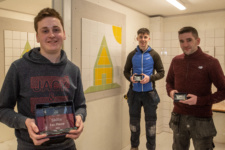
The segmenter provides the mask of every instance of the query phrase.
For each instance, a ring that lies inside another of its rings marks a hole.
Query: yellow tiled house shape
[[[111,60],[110,55],[107,44],[105,36],[104,36],[99,50],[97,58],[95,63],[94,70],[94,84],[95,86],[111,84],[113,83],[113,65]]]

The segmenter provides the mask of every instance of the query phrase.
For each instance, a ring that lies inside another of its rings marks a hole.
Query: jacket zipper
[[[144,52],[142,54],[142,74],[143,72],[143,56],[145,53],[146,52],[147,52],[147,50]],[[145,90],[143,89],[144,87],[143,88],[144,85],[142,83],[142,92]]]
[[[188,77],[189,65],[189,59],[187,59],[187,66],[186,70],[187,68],[186,75],[186,80],[185,85],[187,91],[187,89],[186,85],[188,84],[186,84],[188,81]]]

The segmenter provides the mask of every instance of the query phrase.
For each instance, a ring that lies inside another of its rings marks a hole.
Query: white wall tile
[[[217,56],[219,55],[215,56],[219,61],[222,67],[222,64],[224,64],[224,56]]]
[[[20,39],[20,32],[18,31],[13,31],[13,39],[21,40]]]
[[[171,42],[171,47],[179,47],[180,46],[179,42],[180,41],[176,39],[175,41],[174,38]]]
[[[153,39],[157,40],[161,40],[163,36],[161,32],[153,32]]]
[[[179,49],[177,48],[173,48],[175,47],[171,48],[172,52],[171,50],[172,54],[172,56],[174,56],[178,55],[179,51]]]
[[[5,68],[5,75],[6,75],[8,71],[10,66],[6,65]]]
[[[35,46],[34,42],[35,44],[34,40],[30,40],[29,43],[32,49],[33,47],[34,49],[34,44]]]
[[[214,38],[209,38],[209,37],[205,39],[205,46],[207,46],[210,47],[208,46],[213,47],[214,45]]]
[[[204,52],[214,57],[215,56],[215,52],[214,47],[205,47],[205,49],[203,49],[203,53]]]
[[[205,31],[205,34],[206,38],[214,38],[215,37],[214,33],[214,29],[209,30],[211,29],[209,29]]]
[[[28,40],[30,41],[34,41],[35,39],[35,33],[28,33]]]
[[[5,57],[5,65],[10,66],[13,61],[13,58],[11,57]]]
[[[223,55],[223,57],[225,53],[224,50],[225,52],[225,47],[215,47],[215,55]]]
[[[13,62],[19,59],[21,57],[19,56],[13,56],[12,59]]]
[[[200,42],[199,46],[201,47],[205,46],[205,38],[200,38]]]
[[[12,48],[13,46],[13,41],[10,39],[5,39],[4,43],[6,48]]]
[[[176,32],[172,32],[171,34],[172,40],[178,40],[178,33]]]
[[[13,48],[13,55],[11,56],[16,57],[20,57],[21,55],[20,48]]]
[[[164,40],[171,40],[172,38],[172,36],[170,32],[166,32],[165,34],[164,32]]]
[[[5,48],[5,56],[8,57],[12,56],[12,48]]]
[[[162,47],[162,41],[161,40],[157,40],[153,39],[153,47]]]
[[[20,32],[20,39],[23,40],[27,40],[27,32]]]
[[[20,48],[20,40],[18,40],[14,39],[13,42],[13,48]]]
[[[20,48],[23,48],[24,50],[27,40],[20,40]]]
[[[225,36],[225,30],[223,29],[215,29],[215,37],[218,38],[219,37],[220,38],[224,38]]]
[[[40,43],[35,42],[35,47],[40,47]]]
[[[202,40],[203,39],[205,39],[205,31],[198,31],[199,38]]]
[[[171,40],[165,40],[164,43],[164,47],[171,47]]]
[[[225,44],[225,39],[223,38],[215,38],[215,46],[224,46],[225,45],[224,42]]]

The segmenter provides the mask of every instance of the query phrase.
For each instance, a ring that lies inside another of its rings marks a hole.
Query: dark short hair
[[[64,30],[63,20],[59,13],[54,9],[50,8],[46,8],[42,9],[34,19],[34,26],[36,33],[38,29],[38,22],[47,17],[53,17],[59,19],[61,24]]]
[[[142,34],[146,34],[150,35],[150,31],[146,28],[141,28],[137,31],[137,35]]]
[[[178,32],[179,35],[185,33],[190,33],[191,32],[196,39],[199,38],[198,33],[198,32],[195,28],[190,26],[186,26],[186,27],[181,28]]]

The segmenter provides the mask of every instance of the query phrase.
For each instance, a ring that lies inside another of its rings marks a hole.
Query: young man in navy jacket
[[[128,100],[130,120],[131,140],[131,150],[138,150],[140,133],[140,127],[141,109],[142,105],[144,107],[146,128],[146,135],[147,141],[146,146],[148,150],[155,150],[156,126],[157,115],[156,114],[157,106],[159,102],[159,98],[157,93],[155,89],[155,81],[160,79],[164,77],[164,70],[162,62],[160,57],[158,53],[149,46],[148,43],[150,40],[150,31],[146,28],[142,28],[137,31],[137,36],[138,46],[128,55],[126,63],[124,69],[124,74],[126,78],[131,84],[128,94]],[[157,72],[155,75],[155,71]]]

